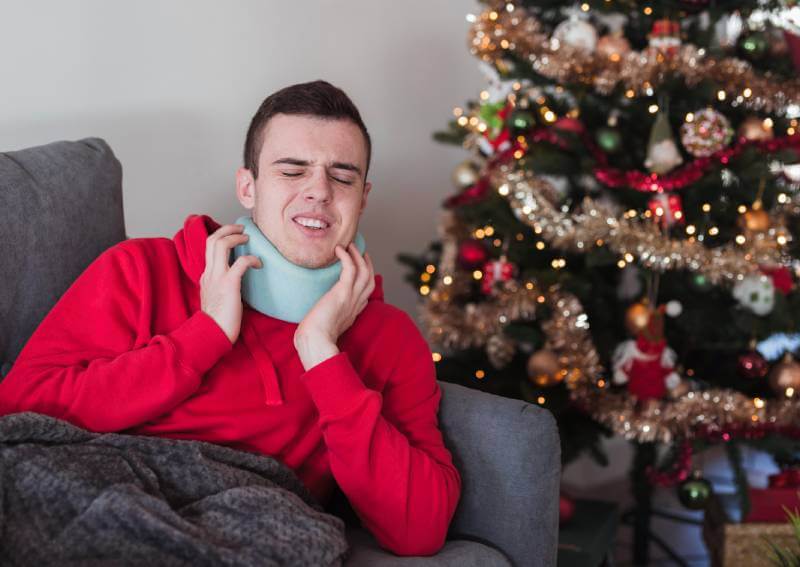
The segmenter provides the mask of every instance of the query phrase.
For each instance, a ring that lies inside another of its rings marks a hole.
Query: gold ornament
[[[527,372],[529,380],[538,387],[550,387],[559,383],[564,377],[558,358],[551,350],[543,349],[532,354],[528,360],[527,365]]]
[[[626,329],[634,336],[636,336],[646,329],[651,317],[652,312],[646,300],[639,303],[632,304],[626,311],[625,320]]]
[[[469,160],[466,160],[455,167],[452,175],[452,179],[455,185],[461,189],[464,189],[473,185],[480,179],[480,169],[478,165]]]
[[[740,125],[737,131],[738,138],[744,138],[750,141],[759,141],[770,140],[774,138],[772,123],[757,117],[752,116],[745,119]]]
[[[502,369],[512,360],[515,352],[514,340],[501,333],[490,336],[486,346],[486,351],[490,362],[495,369]]]
[[[741,228],[752,233],[759,232],[766,232],[770,227],[770,219],[769,215],[762,207],[761,199],[754,201],[752,208],[741,215],[738,220]]]
[[[630,52],[631,48],[630,44],[626,38],[620,35],[614,34],[601,37],[597,46],[597,52],[598,54],[607,58],[612,61],[616,62],[621,60],[623,56]]]
[[[782,361],[775,366],[772,370],[769,377],[769,384],[774,393],[782,397],[793,397],[795,393],[800,394],[800,364],[796,361],[790,353],[786,353]]]

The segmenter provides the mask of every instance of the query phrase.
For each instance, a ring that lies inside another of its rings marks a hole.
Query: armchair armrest
[[[560,481],[560,443],[555,419],[550,412],[526,402],[497,396],[455,384],[438,381],[443,393],[438,420],[446,445],[453,455],[454,463],[462,476],[462,495],[450,528],[449,537],[475,540],[492,545],[502,551],[517,565],[555,566],[558,537],[558,501]]]

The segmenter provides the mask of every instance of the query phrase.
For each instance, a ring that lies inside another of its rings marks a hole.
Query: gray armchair
[[[530,404],[487,394],[447,382],[439,382],[443,392],[439,418],[446,444],[452,452],[463,481],[462,496],[451,525],[447,544],[433,557],[399,557],[380,548],[370,534],[360,526],[341,492],[337,493],[329,510],[348,520],[348,537],[352,552],[346,566],[430,566],[555,565],[558,531],[558,495],[560,472],[560,450],[556,424],[550,413]],[[43,146],[0,154],[0,350],[0,379],[6,374],[28,338],[67,287],[104,250],[126,238],[122,203],[121,166],[108,145],[101,139],[91,138],[73,142],[56,142]]]

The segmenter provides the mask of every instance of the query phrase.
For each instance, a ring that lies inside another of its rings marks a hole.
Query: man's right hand
[[[259,258],[253,255],[239,256],[230,267],[228,263],[231,248],[248,241],[248,236],[243,234],[244,226],[240,224],[231,224],[222,226],[207,238],[206,247],[206,267],[200,278],[201,309],[215,320],[231,341],[235,344],[240,332],[243,307],[241,296],[241,281],[245,271],[250,267],[260,269],[262,264]]]

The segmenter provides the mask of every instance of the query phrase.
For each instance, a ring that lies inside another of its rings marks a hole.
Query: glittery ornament
[[[606,35],[599,39],[597,46],[597,52],[598,54],[607,58],[611,61],[616,62],[621,61],[622,57],[629,53],[631,49],[630,44],[626,38],[621,35]]]
[[[683,161],[674,139],[673,133],[669,123],[668,118],[664,112],[659,112],[653,125],[650,135],[648,146],[646,159],[644,164],[651,172],[662,175],[667,173],[682,163]]]
[[[489,295],[496,291],[498,284],[512,280],[516,274],[517,268],[515,264],[509,261],[503,255],[500,259],[494,260],[490,260],[484,265],[481,285],[481,289],[484,294]]]
[[[770,140],[774,138],[772,123],[755,116],[751,116],[744,119],[737,130],[737,137],[745,139],[749,141],[761,141]]]
[[[543,349],[532,354],[527,361],[527,374],[530,381],[536,386],[541,388],[554,386],[562,380],[561,366],[556,355],[551,350]]]
[[[460,267],[465,270],[470,271],[474,270],[484,265],[489,257],[489,253],[482,240],[473,239],[469,239],[461,242],[459,246],[457,260]]]
[[[707,157],[717,152],[729,144],[733,136],[733,131],[728,120],[724,115],[712,108],[706,108],[693,113],[692,121],[686,121],[681,127],[681,141],[684,147],[695,157]]]
[[[769,370],[769,364],[766,360],[756,349],[756,342],[752,341],[747,351],[740,354],[737,359],[737,369],[739,374],[743,377],[747,379],[753,380],[765,377]]]
[[[513,358],[515,351],[515,345],[513,340],[504,334],[500,333],[491,336],[487,342],[486,349],[487,357],[494,368],[499,370],[507,366]]]
[[[786,353],[781,362],[774,366],[769,377],[769,383],[772,390],[776,395],[783,397],[792,397],[800,393],[800,364],[796,361],[790,353]]]
[[[589,23],[583,20],[574,18],[563,21],[557,25],[553,33],[553,39],[557,40],[559,43],[591,52],[595,50],[598,40],[597,30]]]
[[[473,185],[478,181],[480,174],[480,169],[478,165],[469,160],[466,160],[457,165],[452,174],[452,179],[455,185],[461,189],[465,189]]]
[[[713,492],[713,488],[709,481],[705,479],[699,471],[695,471],[694,475],[679,485],[677,491],[678,497],[683,506],[691,510],[703,510],[707,505]]]

